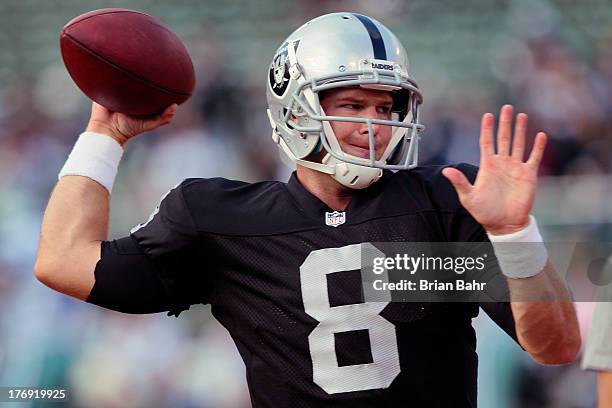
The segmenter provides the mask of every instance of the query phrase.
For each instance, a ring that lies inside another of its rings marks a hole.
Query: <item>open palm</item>
[[[513,139],[512,137],[513,108],[509,104],[501,108],[497,137],[497,153],[494,144],[494,115],[489,113],[483,115],[481,125],[480,146],[481,158],[479,171],[473,186],[460,171],[454,168],[445,168],[443,173],[455,187],[461,203],[480,224],[491,234],[498,235],[515,232],[525,227],[529,221],[529,215],[534,203],[538,169],[546,143],[546,135],[542,131],[537,134],[533,148],[527,161],[523,161],[527,126],[527,115],[523,113],[517,114]]]

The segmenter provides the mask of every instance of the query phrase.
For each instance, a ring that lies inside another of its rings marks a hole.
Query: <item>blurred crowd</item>
[[[262,37],[244,37],[249,52],[239,64],[228,29],[215,26],[212,18],[183,34],[196,66],[198,88],[192,99],[179,108],[174,124],[130,142],[120,168],[111,203],[111,237],[125,236],[131,227],[144,220],[166,191],[186,177],[224,177],[243,180],[287,180],[291,170],[280,163],[266,116],[265,83],[269,60],[282,40],[303,21],[325,12],[349,10],[371,15],[397,31],[408,50],[414,78],[423,90],[422,122],[427,126],[420,145],[420,164],[478,163],[479,119],[484,112],[497,111],[504,102],[529,115],[529,136],[543,129],[551,137],[542,168],[543,190],[535,211],[549,237],[568,236],[583,240],[611,241],[612,209],[605,198],[612,196],[607,176],[612,170],[612,19],[593,12],[592,20],[577,20],[564,9],[564,1],[493,1],[501,11],[494,18],[482,17],[497,30],[478,44],[460,44],[481,56],[478,75],[470,75],[471,65],[461,64],[461,49],[452,41],[473,28],[461,24],[464,18],[454,6],[446,10],[449,27],[437,26],[440,38],[424,40],[406,28],[432,5],[424,1],[404,2],[387,0],[375,4],[366,1],[296,2],[292,12],[284,5],[285,22],[277,27],[260,25]],[[86,125],[91,104],[71,82],[58,55],[33,75],[14,76],[0,84],[0,386],[67,386],[72,392],[72,406],[95,407],[236,407],[249,406],[242,363],[227,333],[211,317],[206,306],[193,307],[177,319],[161,316],[126,316],[84,304],[48,290],[35,280],[32,270],[43,211],[59,171],[76,138]],[[480,359],[479,400],[482,407],[594,407],[594,374],[581,371],[577,365],[560,368],[541,367],[531,361],[487,319],[477,319]],[[72,16],[97,7],[73,2],[57,2]],[[246,15],[235,5],[227,18],[239,33]],[[153,2],[142,1],[122,6],[160,13]],[[473,1],[474,7],[465,6],[461,12],[478,16],[480,1]],[[185,12],[170,24],[180,35]],[[589,304],[579,310],[585,326],[590,319]],[[589,24],[607,25],[609,32],[593,31]],[[1,53],[25,53],[24,49],[7,48]],[[575,211],[562,212],[564,204],[577,206]],[[437,48],[418,49],[437,40]],[[584,211],[584,219],[572,215]],[[579,187],[564,181],[575,180]]]

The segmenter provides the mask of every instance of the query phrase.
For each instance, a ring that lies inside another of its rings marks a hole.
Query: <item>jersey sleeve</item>
[[[178,315],[181,311],[186,310],[193,304],[208,303],[213,289],[213,274],[206,266],[206,256],[202,240],[183,195],[183,183],[168,192],[146,222],[133,228],[130,236],[106,245],[103,258],[96,268],[96,285],[100,278],[100,290],[92,291],[98,298],[121,297],[129,296],[129,288],[133,288],[132,297],[143,300],[141,304],[130,304],[130,310],[169,310],[171,315]],[[138,293],[139,283],[148,290],[148,293]],[[159,303],[152,302],[153,298],[158,299]]]
[[[157,275],[154,267],[149,259],[142,251],[131,237],[126,237],[117,240],[101,242],[101,258],[98,262],[94,271],[95,283],[88,297],[87,302],[112,310],[127,313],[140,314],[161,312],[170,310],[172,307],[169,296]]]

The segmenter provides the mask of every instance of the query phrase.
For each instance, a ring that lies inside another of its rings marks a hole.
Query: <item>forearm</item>
[[[47,285],[61,292],[84,300],[93,286],[95,265],[100,255],[100,241],[105,240],[108,234],[109,193],[103,186],[89,178],[80,176],[65,176],[60,179],[52,193],[43,218],[35,269],[37,277]]]
[[[517,336],[520,343],[531,356],[537,361],[544,364],[564,364],[574,360],[580,348],[580,334],[576,315],[569,291],[561,278],[549,262],[540,273],[532,277],[519,279],[508,278],[512,310],[515,321]]]
[[[148,117],[132,117],[112,111],[93,102],[92,112],[86,133],[82,134],[60,174],[61,178],[53,191],[44,216],[35,268],[36,277],[48,286],[65,294],[86,300],[95,282],[94,270],[101,255],[101,241],[106,240],[108,235],[109,197],[125,143],[131,138],[141,133],[155,129],[171,122],[178,105],[174,104],[165,109],[162,114]]]

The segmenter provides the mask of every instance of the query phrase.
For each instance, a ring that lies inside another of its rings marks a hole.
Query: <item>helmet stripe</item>
[[[379,30],[371,19],[365,16],[357,14],[354,14],[355,17],[360,20],[365,27],[370,37],[372,43],[374,54],[374,59],[386,60],[387,56],[384,42],[381,34]]]

